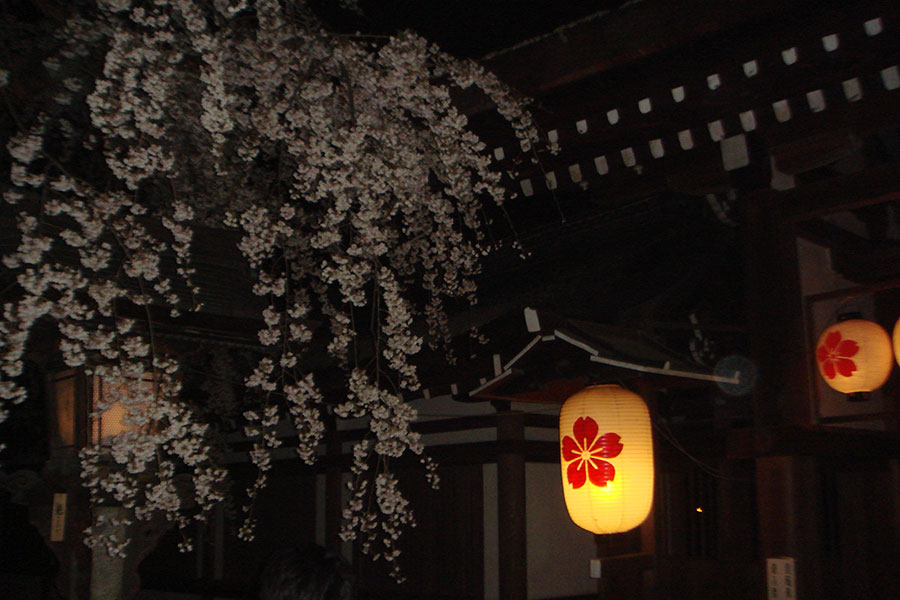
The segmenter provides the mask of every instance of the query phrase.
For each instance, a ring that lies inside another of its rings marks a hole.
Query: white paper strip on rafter
[[[758,61],[754,59],[746,62],[742,65],[745,76],[748,78],[752,77],[758,74],[759,70],[759,65]]]
[[[833,52],[839,48],[839,37],[837,33],[831,34],[822,37],[823,48],[824,48],[826,52]]]
[[[745,133],[727,137],[722,140],[720,146],[723,167],[726,171],[730,171],[742,168],[750,164],[749,149]]]
[[[826,110],[826,102],[823,91],[820,88],[807,93],[806,96],[808,106],[812,112],[820,112]]]
[[[792,47],[781,51],[782,59],[785,65],[791,65],[796,63],[798,59],[798,55],[796,47]]]
[[[581,169],[579,164],[576,163],[569,166],[568,169],[569,175],[572,181],[576,183],[580,182],[582,179],[582,174]]]
[[[855,102],[861,100],[863,96],[862,89],[858,78],[852,78],[841,82],[845,97],[850,102]]]
[[[739,117],[741,124],[743,130],[748,132],[756,129],[757,125],[755,112],[751,109],[740,113]]]
[[[883,30],[883,25],[882,21],[880,17],[864,22],[864,29],[868,37],[872,37],[880,34]]]
[[[900,88],[900,70],[897,65],[895,65],[884,69],[880,72],[881,78],[885,88],[888,90],[895,90]]]
[[[786,98],[772,103],[772,106],[776,120],[781,123],[787,122],[792,118],[792,114],[790,104]]]

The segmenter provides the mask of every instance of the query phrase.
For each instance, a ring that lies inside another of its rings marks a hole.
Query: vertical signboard
[[[64,541],[65,533],[65,526],[67,502],[67,493],[55,493],[53,499],[50,534],[50,542],[60,542]]]
[[[767,559],[767,588],[769,600],[796,600],[796,585],[795,562],[793,557],[775,557]]]

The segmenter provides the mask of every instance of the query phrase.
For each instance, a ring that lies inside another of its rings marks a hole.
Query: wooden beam
[[[530,95],[541,95],[556,88],[641,59],[653,54],[739,25],[783,9],[791,3],[765,0],[749,3],[724,2],[717,0],[693,0],[689,2],[673,3],[662,0],[649,0],[560,30],[558,34],[486,57],[483,61],[486,67],[499,74],[504,81]]]
[[[818,182],[807,184],[800,188],[781,192],[776,195],[776,200],[781,207],[781,224],[795,224],[838,212],[849,210],[871,205],[900,200],[900,163],[894,162],[869,168],[858,173],[838,176]]]
[[[876,244],[870,239],[865,238],[839,226],[821,219],[813,219],[803,222],[797,227],[798,236],[819,245],[826,247],[835,252],[858,254],[866,254],[876,251]]]
[[[543,404],[553,404],[560,405],[573,394],[585,387],[586,383],[583,377],[572,379],[554,379],[547,382],[541,389],[503,395],[488,391],[476,395],[475,397],[481,399],[496,399],[517,402],[525,402]]]
[[[653,181],[661,177],[674,185],[681,181],[698,181],[698,162],[704,163],[700,173],[701,181],[710,180],[702,189],[713,191],[726,187],[739,172],[725,173],[720,144],[712,139],[707,124],[719,121],[725,137],[744,133],[739,115],[743,111],[754,110],[756,129],[747,135],[751,163],[758,169],[768,169],[768,164],[760,164],[763,148],[775,156],[781,168],[787,172],[801,172],[849,156],[861,147],[861,137],[900,126],[900,103],[896,102],[898,91],[869,90],[861,101],[850,103],[833,91],[828,96],[827,108],[821,112],[811,112],[803,97],[790,96],[784,92],[774,91],[765,99],[738,99],[718,105],[714,111],[694,119],[673,115],[652,128],[636,123],[623,123],[615,128],[589,128],[587,133],[561,142],[563,148],[559,155],[542,155],[537,163],[526,161],[514,166],[512,156],[497,165],[517,172],[516,183],[528,177],[536,196],[550,196],[543,178],[548,172],[554,174],[559,194],[577,194],[587,187],[589,195],[616,193],[615,188]],[[775,120],[772,102],[785,97],[792,98],[792,118],[785,123]],[[660,157],[653,155],[650,145],[651,140],[660,140],[665,154]],[[633,153],[635,168],[628,168],[623,158],[623,151],[628,149]],[[683,149],[679,135],[690,130],[691,148]],[[601,174],[594,160],[603,156],[606,172]],[[569,168],[578,165],[579,182],[572,179]],[[840,87],[841,76],[832,74],[831,87]],[[488,146],[504,146],[503,140],[488,140]],[[809,83],[804,89],[812,90],[816,84]]]
[[[499,440],[494,441],[448,444],[425,447],[427,454],[442,465],[488,464],[497,462],[500,456],[506,454],[520,455],[528,463],[559,463],[559,442],[531,440]],[[272,461],[287,469],[292,469],[299,473],[312,474],[323,474],[336,467],[344,471],[348,471],[352,461],[352,454],[328,455],[319,457],[314,465],[310,466],[296,460],[296,454],[286,453],[284,457],[274,456]],[[243,473],[248,480],[255,476],[255,468],[249,461],[245,463],[231,463],[230,468],[237,473]],[[403,467],[417,467],[421,457],[408,453],[391,463]],[[249,451],[249,447],[231,448],[233,452]],[[526,420],[526,424],[530,427],[536,425]]]
[[[526,487],[525,474],[525,457],[517,452],[500,452],[497,458],[499,566],[499,600],[527,600],[527,590]],[[524,419],[522,413],[510,412],[498,415],[497,441],[524,441]]]
[[[877,241],[861,237],[833,224],[817,219],[802,222],[797,229],[800,236],[819,245],[829,248],[831,255],[831,267],[851,282],[882,282],[900,277],[900,245],[895,240]]]
[[[685,36],[678,45],[661,44],[658,50],[629,53],[626,46],[612,44],[606,31],[609,22],[603,19],[579,25],[588,31],[583,42],[574,45],[571,39],[549,38],[535,45],[540,48],[540,58],[530,56],[531,46],[514,49],[502,55],[504,63],[491,66],[499,77],[517,86],[517,71],[524,71],[524,79],[539,81],[530,87],[518,85],[529,95],[540,95],[535,108],[542,125],[559,127],[564,146],[584,138],[574,131],[575,120],[587,119],[590,131],[615,135],[623,126],[653,128],[673,122],[704,125],[712,118],[721,118],[724,106],[741,105],[743,110],[789,97],[798,97],[825,85],[840,84],[845,79],[856,76],[867,77],[888,66],[898,51],[898,39],[886,33],[868,37],[861,26],[868,18],[881,17],[889,24],[899,11],[887,2],[869,2],[828,9],[806,3],[787,2],[755,11],[764,3],[757,3],[748,11],[735,3],[699,2],[694,4],[719,4],[718,8],[700,7],[709,14],[708,29],[699,37],[678,28],[679,18],[665,24],[667,34]],[[574,63],[591,57],[591,46],[600,46],[599,51],[617,55],[614,63],[595,58],[590,76],[574,77],[566,74]],[[668,10],[690,19],[701,17],[682,4],[660,8],[659,2],[644,2],[630,10],[653,10],[664,16]],[[657,40],[647,40],[653,25],[643,22],[635,24],[634,42],[656,46]],[[724,28],[712,24],[717,13],[723,11],[748,12]],[[821,37],[830,34],[839,34],[839,48],[833,52],[825,51]],[[794,47],[798,50],[797,61],[786,65],[781,51]],[[619,125],[609,126],[605,112],[616,108],[619,112]],[[683,85],[686,99],[677,103],[672,96],[672,89]],[[643,114],[637,103],[644,98],[652,100],[652,110]],[[751,77],[744,72],[744,62],[756,60],[756,71]],[[712,87],[707,77],[718,74],[720,85]],[[623,11],[613,18],[624,18],[630,11]]]
[[[825,131],[814,133],[806,137],[798,137],[776,146],[769,146],[770,152],[775,161],[775,166],[777,170],[785,174],[794,175],[802,173],[859,155],[863,149],[863,140],[848,128],[836,131]]]
[[[327,550],[340,555],[342,543],[340,536],[343,504],[342,496],[344,487],[343,482],[343,471],[337,459],[342,453],[343,438],[341,434],[336,428],[334,417],[329,417],[327,422],[326,441],[326,454],[331,460],[329,465],[325,469],[325,492],[324,497],[325,543]]]
[[[799,455],[855,459],[900,459],[900,433],[868,430],[818,427],[775,426],[732,430],[729,435],[727,452],[730,458],[753,458],[763,456],[782,456]]]
[[[796,235],[792,227],[779,226],[781,206],[773,190],[762,190],[745,198],[743,241],[745,257],[747,308],[750,354],[760,370],[759,383],[753,391],[754,412],[755,422],[760,425],[772,425],[782,423],[805,424],[811,420],[812,412],[809,397],[809,376],[805,342],[802,297],[798,266]]]
[[[762,558],[785,556],[794,558],[796,569],[795,577],[796,597],[811,598],[824,598],[824,583],[821,485],[816,458],[808,456],[766,456],[756,459],[756,490],[758,513],[759,544]]]
[[[544,189],[543,174],[552,171],[561,190],[577,190],[586,184],[606,186],[618,172],[630,175],[619,154],[630,147],[644,178],[654,171],[690,173],[696,178],[698,155],[710,148],[718,161],[719,145],[708,130],[710,123],[720,122],[722,136],[738,135],[751,128],[750,136],[764,140],[768,146],[775,147],[834,130],[848,130],[851,135],[860,136],[900,124],[900,106],[896,101],[897,91],[885,90],[879,71],[900,61],[900,38],[889,35],[887,29],[900,13],[895,5],[875,1],[861,5],[817,7],[804,3],[786,3],[782,11],[770,11],[739,29],[714,31],[691,44],[685,44],[622,64],[626,65],[570,84],[548,87],[537,108],[537,119],[545,130],[555,130],[563,151],[555,156],[541,153],[533,166],[527,153],[522,155],[506,128],[495,116],[481,115],[472,118],[472,126],[490,147],[502,147],[507,157],[497,163],[501,168],[519,170],[519,179],[529,177],[538,194]],[[861,100],[852,102],[845,97],[843,81],[859,77],[863,92]],[[867,36],[862,24],[872,17],[882,17],[887,31],[875,36]],[[785,122],[777,119],[773,104],[783,99],[790,104],[791,118]],[[806,94],[821,89],[825,100],[825,110],[810,107]],[[839,47],[831,53],[823,48],[822,35],[839,34]],[[609,175],[600,175],[592,163],[600,155],[609,162]],[[798,52],[797,63],[786,64],[780,52],[793,46]],[[648,143],[659,139],[666,154],[661,158],[653,156]],[[681,149],[680,132],[691,131],[693,148]],[[685,85],[685,100],[676,103],[672,95],[672,87]],[[744,61],[757,60],[757,73],[751,77],[744,72]],[[572,181],[567,169],[574,164],[579,166],[582,181]],[[755,127],[746,126],[739,115],[753,110]],[[722,85],[712,88],[706,77],[718,74]],[[653,109],[643,113],[638,102],[646,98]],[[618,121],[610,123],[606,111],[616,109]],[[510,56],[528,52],[524,48],[510,51]],[[577,132],[576,121],[584,120],[583,128]],[[677,164],[679,157],[694,170]],[[533,77],[532,63],[524,61]]]

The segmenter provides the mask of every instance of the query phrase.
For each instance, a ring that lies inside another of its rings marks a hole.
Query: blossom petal
[[[856,341],[852,340],[843,340],[839,345],[836,350],[836,354],[841,357],[851,357],[855,355],[859,350],[859,346]]]
[[[816,356],[818,362],[823,363],[829,358],[830,352],[824,344],[819,346],[817,350]]]
[[[839,330],[835,330],[830,333],[826,336],[824,344],[830,353],[837,347],[841,340],[842,336]]]
[[[579,417],[575,422],[573,426],[573,432],[576,442],[582,450],[591,447],[599,431],[597,423],[590,417]]]
[[[595,447],[599,447],[595,452],[592,448],[592,454],[597,454],[604,458],[615,458],[621,453],[623,446],[620,442],[621,437],[615,433],[607,433],[600,437]]]
[[[836,375],[834,364],[833,360],[827,360],[822,363],[822,368],[825,375],[829,379],[833,379]]]
[[[565,461],[570,461],[580,457],[581,455],[581,451],[574,439],[569,436],[564,436],[562,444],[563,457]]]
[[[599,487],[606,487],[607,483],[613,481],[615,477],[615,466],[608,462],[603,460],[593,460],[588,468],[589,477],[592,484]]]
[[[857,368],[854,361],[847,358],[839,357],[833,361],[836,365],[838,373],[845,377],[850,377]]]
[[[567,469],[567,479],[574,489],[577,489],[581,487],[585,484],[587,477],[585,470],[584,460],[577,460],[570,463]]]

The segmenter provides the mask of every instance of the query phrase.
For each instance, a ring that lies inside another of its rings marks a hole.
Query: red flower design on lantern
[[[849,378],[857,368],[856,363],[849,358],[857,354],[860,348],[857,342],[849,339],[843,340],[839,330],[835,330],[827,335],[822,345],[818,347],[816,355],[825,376],[830,379],[834,379],[837,373]]]
[[[621,453],[623,446],[620,442],[621,437],[615,433],[607,433],[597,438],[599,430],[597,423],[591,417],[579,417],[573,425],[573,436],[564,436],[562,443],[563,459],[570,462],[567,468],[567,479],[574,489],[582,487],[589,478],[593,485],[604,487],[615,478],[615,467],[610,463],[600,458],[615,458]]]

